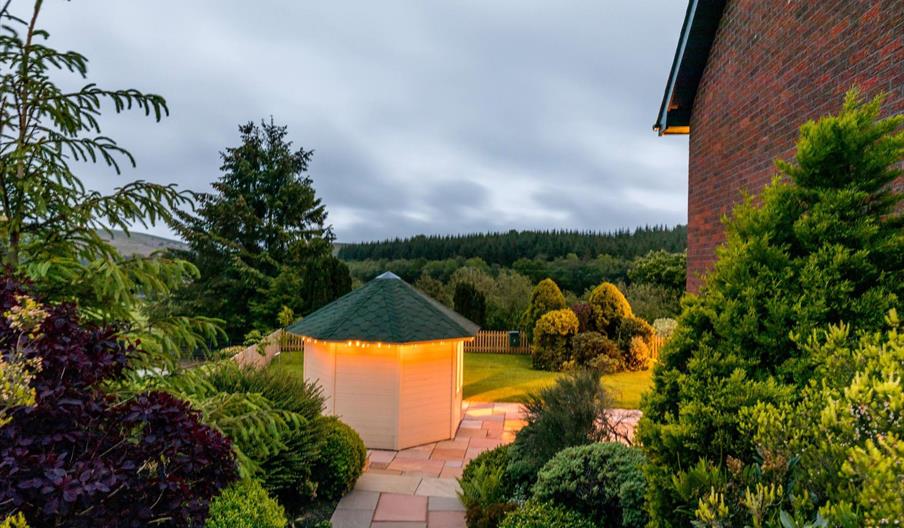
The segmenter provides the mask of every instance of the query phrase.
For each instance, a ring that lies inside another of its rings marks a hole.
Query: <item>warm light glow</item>
[[[434,344],[443,345],[461,342],[473,342],[475,338],[471,337],[452,339],[448,339],[424,341],[400,342],[353,341],[349,340],[345,341],[326,340],[322,340],[304,336],[299,336],[304,344],[341,344],[350,347],[364,348],[371,347],[383,348],[383,346],[390,347],[417,345],[425,345]]]
[[[690,134],[690,126],[670,126],[665,129],[661,133],[667,135]]]

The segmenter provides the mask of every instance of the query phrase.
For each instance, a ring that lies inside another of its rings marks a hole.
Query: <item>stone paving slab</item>
[[[423,496],[414,496],[402,494],[386,493],[381,493],[373,518],[373,522],[385,521],[390,522],[427,522],[427,514],[428,498]]]
[[[433,496],[428,498],[428,512],[447,511],[452,511],[463,512],[466,510],[458,498],[440,497]]]
[[[369,472],[365,472],[358,480],[354,489],[361,491],[375,491],[383,493],[394,493],[414,495],[417,488],[421,481],[421,477],[411,476],[380,474]]]
[[[355,485],[355,489],[340,501],[331,520],[334,528],[465,528],[464,508],[457,496],[459,489],[458,480],[466,463],[486,450],[514,441],[517,432],[526,424],[522,406],[515,403],[467,402],[462,405],[463,417],[455,438],[398,451],[384,450],[368,450],[368,467]],[[640,415],[639,411],[614,409],[610,411],[611,418],[618,423],[620,432],[632,437]]]

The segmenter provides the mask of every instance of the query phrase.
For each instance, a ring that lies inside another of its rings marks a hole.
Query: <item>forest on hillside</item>
[[[461,258],[479,258],[488,264],[510,267],[519,259],[535,259],[548,260],[574,255],[582,260],[593,259],[601,255],[630,260],[656,250],[664,250],[668,252],[680,252],[686,250],[687,234],[687,225],[670,226],[649,226],[605,232],[557,230],[537,231],[516,231],[455,235],[424,235],[380,241],[345,244],[338,250],[338,258],[347,261],[374,260],[406,260],[421,259],[430,261]]]

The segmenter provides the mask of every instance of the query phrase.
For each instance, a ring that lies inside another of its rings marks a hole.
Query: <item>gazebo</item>
[[[476,335],[478,326],[419,291],[392,273],[387,272],[288,327],[286,331],[304,337],[304,379],[321,385],[325,398],[324,413],[338,416],[358,432],[368,448],[397,450],[454,437],[461,417],[463,353],[463,343]]]

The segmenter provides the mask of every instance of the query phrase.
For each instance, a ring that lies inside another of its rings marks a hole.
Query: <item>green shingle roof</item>
[[[291,333],[321,340],[343,341],[352,340],[391,343],[417,342],[434,340],[473,337],[479,329],[477,325],[414,288],[394,274],[386,272],[358,289],[317,310],[302,320],[290,325],[286,330]]]

